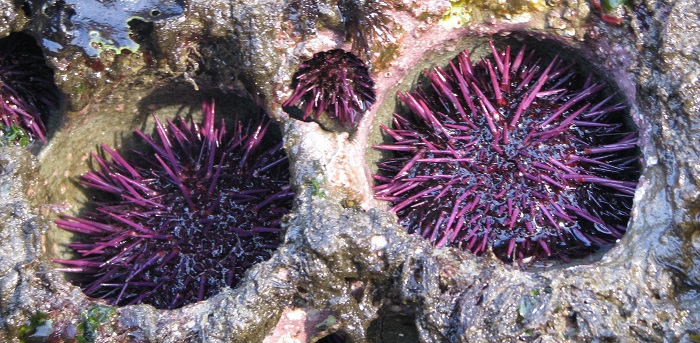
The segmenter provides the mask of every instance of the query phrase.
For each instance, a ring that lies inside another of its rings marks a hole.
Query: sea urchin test
[[[426,71],[431,87],[397,95],[409,111],[394,114],[392,126],[381,126],[389,142],[373,147],[387,152],[390,156],[380,161],[374,189],[376,199],[387,200],[408,232],[419,234],[438,247],[451,245],[482,255],[491,246],[495,254],[504,261],[520,261],[529,257],[570,259],[584,256],[615,243],[625,232],[639,175],[637,136],[623,122],[624,106],[614,102],[614,96],[606,93],[606,85],[576,71],[575,65],[558,58],[541,58],[524,47],[512,54],[509,46],[499,52],[491,42],[491,56],[473,64],[467,51],[462,51],[447,67]]]
[[[82,176],[80,182],[96,192],[95,210],[81,217],[66,217],[56,222],[59,227],[79,234],[80,241],[68,244],[80,257],[73,259],[58,259],[53,261],[65,265],[59,270],[72,274],[71,280],[80,285],[87,296],[103,298],[116,305],[146,303],[158,308],[173,309],[210,297],[224,287],[235,286],[246,270],[255,263],[268,259],[280,243],[280,218],[290,211],[293,195],[289,182],[288,161],[280,142],[271,142],[269,132],[271,123],[264,113],[258,119],[247,123],[236,121],[231,134],[226,133],[223,124],[215,125],[213,101],[203,104],[204,117],[202,126],[179,118],[164,125],[156,118],[156,136],[150,136],[136,130],[137,135],[147,143],[148,149],[134,152],[134,159],[124,156],[106,146],[101,148],[109,158],[92,155],[99,168]]]

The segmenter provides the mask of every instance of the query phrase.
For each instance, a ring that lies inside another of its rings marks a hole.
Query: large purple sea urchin
[[[293,95],[282,105],[286,107],[299,103],[304,109],[303,120],[307,120],[312,114],[316,119],[325,111],[328,117],[336,120],[344,127],[356,127],[362,114],[371,107],[375,100],[374,83],[364,62],[352,53],[339,49],[316,53],[312,59],[302,62],[294,76],[291,86],[294,90]]]
[[[280,143],[270,145],[266,136],[271,122],[266,118],[248,125],[236,121],[232,134],[226,134],[223,125],[215,125],[213,103],[205,102],[203,126],[180,119],[163,125],[156,119],[157,136],[150,137],[139,131],[135,133],[149,145],[150,152],[134,152],[140,157],[129,159],[107,147],[101,147],[112,160],[92,154],[99,168],[82,176],[81,184],[101,192],[94,211],[80,218],[68,217],[56,221],[58,227],[84,235],[84,241],[68,244],[81,256],[75,259],[53,260],[64,265],[62,271],[70,273],[88,296],[103,298],[117,305],[147,303],[159,308],[176,308],[212,296],[223,287],[235,285],[246,269],[255,263],[268,259],[280,241],[280,218],[290,210],[293,194],[288,183],[288,162]]]
[[[510,46],[499,52],[491,43],[492,57],[472,66],[468,52],[462,51],[445,69],[436,68],[426,73],[432,89],[399,94],[399,99],[408,106],[410,114],[394,114],[393,128],[382,125],[382,130],[394,140],[374,148],[392,152],[394,156],[379,162],[380,175],[374,175],[376,198],[390,201],[401,222],[409,232],[419,234],[437,246],[456,245],[478,254],[485,252],[489,244],[498,257],[505,261],[555,255],[564,259],[583,256],[615,242],[625,231],[639,174],[636,133],[628,132],[621,121],[622,104],[611,104],[612,96],[604,97],[601,93],[606,86],[572,72],[574,64],[567,64],[555,56],[547,66],[523,47],[517,54],[511,54]]]
[[[6,127],[18,126],[26,130],[32,139],[38,139],[45,141],[46,130],[41,117],[47,114],[50,109],[57,106],[59,101],[58,90],[53,81],[53,71],[46,64],[41,50],[30,35],[20,33],[12,33],[7,37],[0,40],[0,123]]]

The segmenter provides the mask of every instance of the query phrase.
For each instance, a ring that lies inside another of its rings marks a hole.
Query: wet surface
[[[132,21],[151,22],[181,15],[184,11],[182,0],[150,1],[133,1],[127,0],[105,1],[96,0],[66,1],[58,1],[31,1],[31,13],[35,13],[36,20],[41,22],[43,42],[44,47],[54,54],[60,54],[65,48],[74,47],[83,49],[86,54],[92,57],[97,57],[103,50],[112,50],[119,54],[123,50],[129,50],[135,53],[139,48],[139,44],[132,39],[132,33],[129,26]]]
[[[63,49],[47,42],[43,48],[59,52],[49,60],[66,100],[66,111],[49,120],[50,143],[30,146],[37,156],[19,148],[0,148],[0,233],[3,243],[0,249],[0,341],[16,341],[27,331],[69,342],[84,337],[106,342],[147,341],[255,342],[282,332],[313,341],[339,329],[355,342],[376,339],[377,318],[386,316],[385,309],[394,309],[414,323],[417,337],[424,342],[465,341],[591,341],[691,341],[700,335],[698,214],[700,194],[700,152],[694,142],[700,141],[698,66],[700,53],[697,1],[638,1],[613,10],[623,21],[619,27],[605,22],[586,1],[526,1],[522,9],[506,12],[482,10],[465,24],[446,26],[439,23],[450,8],[448,1],[396,1],[385,10],[395,22],[398,53],[374,72],[378,100],[353,134],[325,132],[315,124],[288,119],[279,106],[291,93],[289,86],[296,65],[314,53],[335,48],[353,49],[351,42],[343,42],[344,30],[335,4],[319,0],[315,33],[295,24],[283,2],[271,1],[189,2],[161,9],[162,19],[147,18],[150,8],[131,8],[127,12],[153,22],[152,31],[134,53],[104,49],[95,58],[83,49],[90,36],[59,41]],[[478,41],[501,36],[544,38],[567,47],[607,79],[613,80],[619,95],[629,103],[631,121],[639,128],[643,168],[627,233],[616,246],[598,259],[552,268],[525,270],[505,264],[489,254],[481,258],[452,248],[434,249],[419,237],[406,234],[383,204],[371,198],[369,177],[374,157],[366,152],[367,140],[378,139],[378,124],[391,115],[396,86],[407,87],[423,68],[441,64],[464,47],[478,47]],[[75,187],[74,180],[90,166],[84,157],[99,143],[128,147],[128,136],[134,128],[147,129],[150,112],[176,113],[198,103],[200,92],[216,88],[250,98],[280,122],[291,165],[291,183],[297,194],[293,213],[285,220],[286,240],[272,258],[251,268],[239,285],[207,300],[171,312],[144,305],[120,307],[105,312],[100,301],[89,299],[55,272],[48,259],[61,253],[64,239],[50,220],[61,213],[78,212],[89,198]],[[0,32],[18,31],[26,27],[35,37],[43,36],[43,28],[26,24],[28,15],[39,15],[39,7],[23,8],[0,7]],[[95,29],[121,47],[132,46],[121,17],[107,29],[89,20],[94,14],[82,11],[72,16],[82,31]],[[279,319],[301,309],[331,313],[286,328]],[[95,11],[109,3],[96,1],[93,5]],[[158,106],[169,93],[168,106]],[[180,91],[164,92],[175,84]],[[385,329],[387,341],[393,329]]]

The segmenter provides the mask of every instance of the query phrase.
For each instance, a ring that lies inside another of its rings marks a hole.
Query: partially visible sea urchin
[[[52,108],[57,107],[59,100],[59,92],[53,81],[53,70],[46,65],[42,51],[36,44],[31,36],[23,33],[12,33],[7,37],[0,40],[0,122],[5,128],[20,127],[27,131],[32,139],[38,139],[45,141],[46,130],[42,118]]]
[[[364,62],[352,53],[339,49],[316,53],[311,59],[301,63],[298,70],[293,77],[292,86],[294,91],[290,98],[282,104],[287,107],[297,104],[304,108],[303,120],[307,120],[313,113],[314,118],[319,118],[324,111],[329,118],[337,120],[344,128],[356,127],[363,113],[371,107],[375,100],[374,83]]]
[[[396,42],[396,40],[389,26],[391,18],[385,14],[391,7],[387,1],[381,0],[339,0],[338,7],[342,16],[342,20],[345,26],[345,39],[352,42],[352,50],[357,53],[369,59],[372,52]]]
[[[267,133],[271,123],[265,116],[256,123],[236,122],[232,134],[227,134],[223,125],[215,125],[213,102],[204,102],[203,126],[179,118],[163,126],[156,116],[156,136],[151,137],[137,130],[137,135],[147,143],[150,152],[134,152],[139,158],[127,158],[106,146],[101,147],[111,159],[92,154],[99,168],[82,176],[80,183],[99,192],[95,210],[81,217],[66,217],[56,222],[59,227],[83,235],[84,240],[67,245],[79,254],[80,258],[53,260],[66,266],[60,270],[74,275],[73,281],[79,284],[88,296],[106,299],[116,305],[147,303],[159,308],[176,308],[215,295],[222,287],[235,286],[245,271],[255,263],[269,258],[280,242],[280,219],[290,210],[293,193],[288,183],[288,161],[280,143],[270,144]]]
[[[419,234],[437,246],[456,245],[480,255],[490,245],[498,257],[505,261],[556,255],[563,259],[583,256],[613,243],[625,233],[639,174],[636,133],[627,131],[621,119],[623,105],[610,103],[613,97],[601,95],[606,85],[578,76],[571,65],[556,57],[546,66],[524,48],[512,56],[510,46],[499,52],[491,42],[492,57],[473,66],[467,51],[461,52],[446,70],[436,68],[426,73],[432,89],[399,94],[399,99],[411,110],[409,114],[394,114],[393,127],[381,126],[394,142],[373,146],[395,154],[379,163],[380,174],[374,175],[376,199],[390,201],[402,224],[409,232]]]

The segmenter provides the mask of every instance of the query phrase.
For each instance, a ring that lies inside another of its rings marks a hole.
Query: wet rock
[[[32,11],[41,22],[44,47],[54,53],[58,53],[69,46],[74,46],[83,49],[88,56],[97,57],[102,51],[112,50],[119,54],[124,49],[134,52],[139,48],[139,44],[132,39],[130,25],[134,25],[138,21],[149,23],[157,20],[161,20],[182,14],[184,10],[182,2],[177,0],[156,1],[138,1],[120,0],[107,2],[94,0],[80,1],[72,1],[36,1],[30,2]]]
[[[700,111],[698,2],[687,0],[639,0],[615,10],[624,19],[620,27],[604,23],[585,1],[525,1],[508,13],[489,13],[485,6],[477,15],[459,16],[463,7],[452,7],[456,20],[440,23],[448,2],[401,1],[385,9],[400,28],[397,52],[375,76],[378,100],[354,133],[327,133],[316,124],[295,121],[279,110],[299,59],[330,46],[352,50],[351,42],[343,42],[344,30],[336,2],[317,1],[318,15],[290,16],[287,2],[257,0],[225,2],[146,2],[122,12],[153,22],[136,43],[124,18],[111,22],[91,21],[95,12],[108,4],[101,2],[66,3],[58,13],[40,14],[60,2],[33,2],[28,12],[50,18],[44,27],[26,22],[27,11],[4,2],[0,9],[0,33],[28,29],[51,52],[57,41],[64,49],[49,58],[70,105],[56,123],[48,145],[32,147],[38,157],[19,147],[0,147],[0,340],[9,342],[40,337],[57,340],[204,342],[255,342],[286,338],[312,341],[338,330],[354,341],[377,342],[378,333],[403,332],[426,342],[463,341],[693,341],[700,336],[700,149]],[[382,203],[372,199],[370,171],[377,155],[364,149],[376,139],[378,127],[396,108],[391,103],[397,87],[409,87],[424,67],[442,63],[464,48],[473,48],[498,37],[562,46],[611,83],[630,108],[630,121],[639,128],[643,170],[628,231],[616,247],[598,257],[549,267],[508,265],[488,254],[480,258],[454,248],[435,249],[418,237],[407,235]],[[73,182],[88,166],[88,153],[101,142],[128,149],[131,129],[152,127],[147,114],[155,112],[171,116],[196,106],[200,95],[213,89],[236,105],[242,97],[266,109],[280,123],[292,168],[292,185],[297,194],[294,210],[284,221],[285,241],[272,258],[251,268],[239,285],[202,302],[167,312],[143,305],[116,308],[86,296],[54,270],[49,258],[66,253],[52,220],[61,214],[78,212],[89,199]],[[90,53],[90,37],[76,33],[97,29],[104,49]],[[127,54],[107,46],[133,48]],[[381,326],[399,317],[392,329]],[[303,27],[316,29],[302,35],[297,31]],[[408,320],[414,323],[398,330]]]

